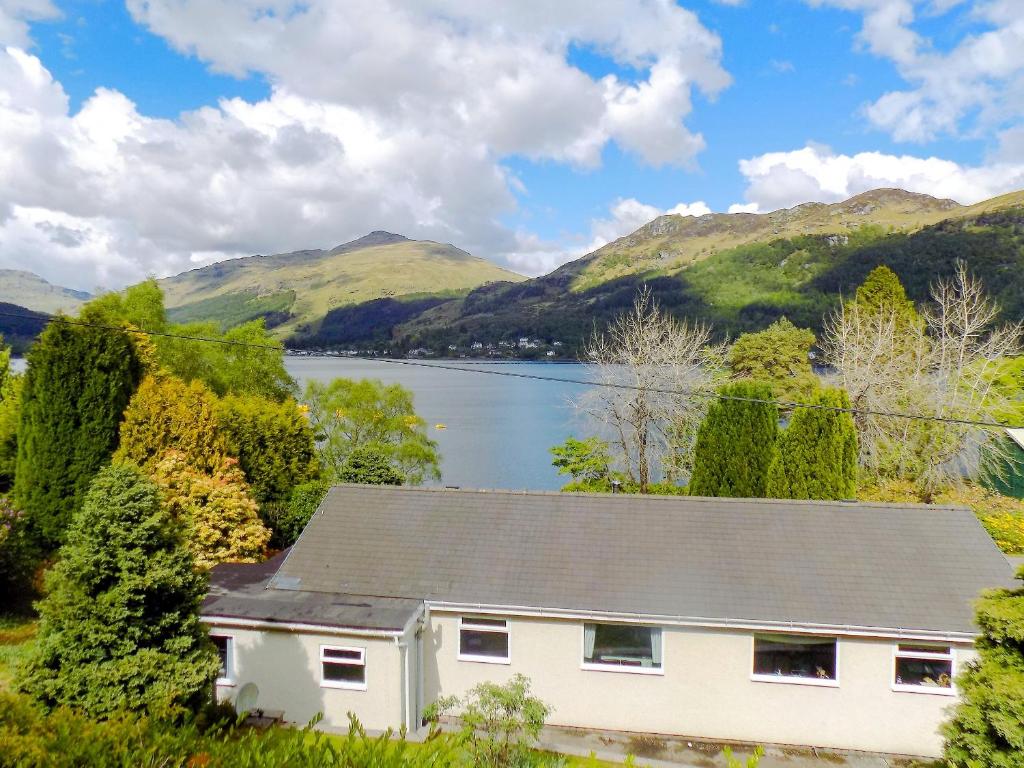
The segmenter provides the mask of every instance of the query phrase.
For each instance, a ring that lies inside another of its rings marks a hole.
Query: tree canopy
[[[224,437],[220,434],[215,412],[217,405],[216,397],[199,380],[188,384],[166,373],[150,374],[144,379],[127,406],[121,428],[120,443],[114,457],[116,461],[131,461],[149,474],[171,449],[180,452],[189,464],[202,472],[212,472],[223,463],[228,454]]]
[[[855,498],[857,489],[857,467],[858,451],[856,430],[851,413],[826,408],[850,408],[849,398],[843,390],[824,389],[812,396],[809,401],[824,408],[796,408],[787,427],[780,436],[769,472],[767,495],[772,498],[841,500]]]
[[[162,493],[163,503],[172,516],[182,524],[187,533],[187,543],[198,567],[207,568],[222,562],[257,562],[264,554],[271,535],[259,518],[259,510],[236,460],[228,458],[210,472],[203,472],[192,465],[184,454],[171,450],[154,466],[152,476]]]
[[[378,485],[389,485],[396,486],[403,484],[403,477],[392,465],[387,456],[374,446],[363,446],[351,451],[338,473],[338,482]]]
[[[18,685],[49,709],[65,704],[100,719],[121,710],[164,709],[176,705],[195,710],[208,697],[219,662],[197,613],[207,587],[206,578],[196,569],[179,527],[162,505],[157,487],[135,467],[115,464],[102,470],[93,480],[80,511],[75,516],[59,559],[47,577],[47,596],[39,605],[41,619],[39,634]]]
[[[352,380],[338,377],[329,384],[313,381],[307,386],[304,398],[308,406],[310,419],[317,441],[323,471],[332,479],[338,478],[350,454],[357,448],[371,447],[380,452],[401,474],[406,483],[417,484],[428,478],[440,479],[439,458],[435,442],[428,437],[424,420],[415,413],[412,392],[397,384],[387,385],[377,379]]]
[[[1021,768],[1024,764],[1024,588],[989,591],[977,604],[976,621],[981,633],[975,642],[978,657],[955,679],[961,699],[952,719],[944,728],[946,761],[954,768]],[[1024,568],[1017,575],[1024,580]]]
[[[812,371],[810,357],[811,349],[815,342],[815,334],[810,330],[797,327],[783,316],[763,331],[741,335],[729,350],[728,363],[734,377],[766,382],[771,385],[775,398],[787,402],[804,402],[819,385],[818,377]]]
[[[765,383],[740,381],[726,385],[720,392],[722,398],[712,403],[697,433],[693,473],[689,486],[689,495],[700,496],[741,497],[756,498],[765,496],[769,469],[776,447],[779,416],[777,407],[772,404],[747,400],[770,400],[772,396],[771,386]]]
[[[118,446],[120,419],[142,376],[142,366],[128,333],[55,322],[49,324],[29,352],[28,366],[22,386],[14,495],[38,541],[46,548],[59,545],[92,480]]]

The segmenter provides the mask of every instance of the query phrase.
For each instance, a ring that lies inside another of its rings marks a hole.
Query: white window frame
[[[324,688],[328,688],[363,691],[367,690],[367,678],[365,648],[348,646],[321,645],[319,649],[320,673],[320,685]],[[326,679],[324,675],[324,663],[345,666],[358,666],[363,668],[363,681],[360,683],[344,681],[335,681]],[[358,654],[358,660],[349,660],[326,656],[325,651],[340,651]]]
[[[464,616],[459,618],[458,628],[459,632],[457,650],[457,661],[510,665],[511,661],[511,641],[510,620],[497,617],[482,617]],[[463,629],[479,632],[487,632],[506,635],[506,657],[489,656],[476,654],[463,654],[461,639]],[[504,621],[504,628],[489,624],[475,624],[476,618],[481,618],[491,621]]]
[[[226,652],[225,677],[218,677],[214,683],[218,686],[233,686],[236,684],[235,673],[236,669],[235,658],[235,635],[218,631],[212,631],[209,635],[212,641],[213,638],[220,638],[226,640]]]
[[[647,667],[586,662],[586,624],[603,625],[614,625],[618,622],[587,621],[580,624],[580,649],[581,669],[587,671],[593,671],[643,675],[664,676],[666,664],[665,638],[666,634],[663,627],[656,625],[644,624],[630,625],[656,630],[661,633],[661,663],[659,667]]]
[[[780,684],[802,685],[815,687],[838,688],[840,684],[841,639],[837,636],[829,635],[811,635],[789,632],[758,632],[751,635],[750,656],[750,681]],[[817,637],[834,640],[835,646],[835,679],[828,679],[780,675],[772,675],[758,674],[753,671],[756,658],[756,643],[757,635],[785,637],[804,636]]]
[[[893,643],[893,649],[890,679],[891,689],[895,692],[900,692],[946,696],[957,696],[958,692],[956,683],[957,671],[957,649],[951,644],[936,644],[925,642],[920,643],[909,641],[901,644],[910,645],[916,645],[926,647],[933,646],[937,649],[948,648],[948,653],[939,652],[933,653],[918,651],[900,651],[900,642]],[[896,665],[899,658],[919,659],[943,661],[949,661],[951,672],[951,686],[947,688],[936,686],[915,685],[896,683]]]

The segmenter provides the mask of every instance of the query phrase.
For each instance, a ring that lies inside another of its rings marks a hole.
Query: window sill
[[[460,654],[456,657],[458,661],[506,665],[510,665],[511,662],[509,657],[493,657],[473,655],[466,655]]]
[[[235,687],[236,681],[232,679],[228,678],[218,678],[215,683],[216,686],[221,687]]]
[[[660,667],[656,668],[652,667],[634,667],[622,665],[583,663],[580,668],[585,671],[611,672],[613,673],[656,676],[664,676],[664,668]]]
[[[779,684],[788,684],[817,687],[834,688],[839,688],[839,680],[812,678],[806,678],[793,676],[775,675],[759,675],[755,674],[750,676],[750,680],[754,682],[759,682]]]
[[[320,685],[323,688],[337,689],[342,690],[365,691],[367,690],[367,683],[349,683],[330,681],[322,681]]]
[[[893,684],[890,689],[895,692],[932,695],[951,697],[957,696],[958,692],[955,688],[946,688],[935,686],[920,686]]]

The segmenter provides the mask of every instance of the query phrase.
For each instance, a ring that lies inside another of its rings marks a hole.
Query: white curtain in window
[[[592,659],[594,651],[596,636],[596,625],[592,624],[584,624],[584,659]]]
[[[652,666],[659,667],[662,663],[662,630],[659,628],[652,628],[650,631],[652,659]]]

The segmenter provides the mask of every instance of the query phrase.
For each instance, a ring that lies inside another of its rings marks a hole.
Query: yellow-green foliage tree
[[[312,428],[301,407],[291,398],[279,402],[252,395],[228,395],[216,404],[217,423],[230,455],[237,457],[255,498],[261,503],[287,499],[293,488],[315,478],[319,471]]]
[[[263,555],[271,535],[258,516],[258,508],[236,460],[227,458],[210,473],[195,469],[183,452],[171,451],[153,467],[152,478],[161,490],[164,503],[169,512],[186,526],[188,533],[188,542],[199,567],[208,568],[222,562],[257,562]]]
[[[146,376],[126,408],[120,431],[120,444],[114,456],[114,461],[134,463],[149,475],[170,449],[180,452],[190,466],[199,471],[210,473],[222,465],[228,454],[224,439],[219,432],[216,416],[217,399],[199,380],[188,384],[169,374],[159,372]]]

